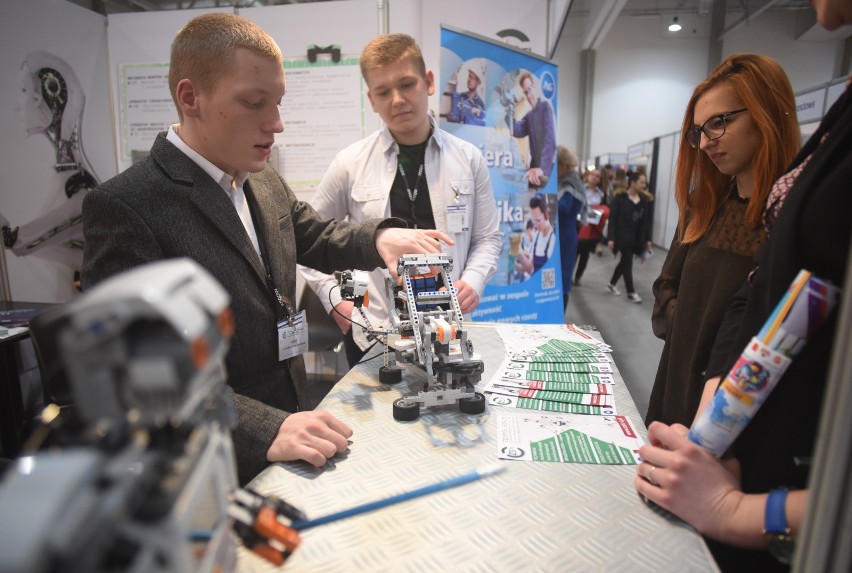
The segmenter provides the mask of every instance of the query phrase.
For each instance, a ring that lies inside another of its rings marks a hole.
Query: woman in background
[[[616,194],[612,200],[608,231],[608,246],[614,255],[622,254],[620,260],[615,268],[608,287],[610,293],[616,296],[622,294],[616,285],[623,275],[628,299],[636,303],[641,303],[642,299],[635,291],[632,272],[633,257],[644,253],[651,245],[647,200],[642,193],[647,186],[646,176],[634,171],[627,178],[628,185],[626,193]]]
[[[727,58],[694,91],[686,109],[676,171],[675,195],[679,208],[678,228],[653,291],[656,299],[651,319],[654,333],[665,341],[650,400],[646,423],[657,421],[690,425],[698,407],[705,380],[705,370],[716,334],[730,301],[752,267],[753,257],[767,236],[761,216],[771,187],[799,150],[800,138],[793,91],[784,70],[770,57],[744,53]]]
[[[559,200],[558,205],[558,223],[560,246],[562,274],[563,307],[566,312],[572,285],[572,275],[577,251],[578,233],[578,227],[586,222],[587,216],[587,198],[584,185],[576,169],[578,162],[576,155],[560,144],[557,148],[557,168]]]

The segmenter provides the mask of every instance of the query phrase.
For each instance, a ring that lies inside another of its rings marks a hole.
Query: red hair
[[[766,199],[773,184],[792,161],[800,147],[801,141],[794,96],[788,77],[776,61],[766,56],[751,54],[732,55],[715,68],[708,78],[696,87],[690,99],[684,116],[675,177],[675,196],[679,209],[678,229],[681,243],[695,242],[705,234],[717,209],[728,190],[730,178],[718,170],[706,153],[690,146],[686,140],[686,132],[692,128],[696,102],[708,90],[722,84],[730,85],[748,110],[763,142],[753,157],[754,188],[746,213],[747,224],[756,230],[761,224]]]

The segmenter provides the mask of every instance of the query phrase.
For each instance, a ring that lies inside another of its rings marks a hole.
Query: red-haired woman
[[[665,340],[645,422],[658,421],[691,425],[704,389],[704,373],[717,331],[731,299],[752,268],[753,256],[766,238],[762,215],[772,185],[801,147],[793,90],[785,73],[777,62],[766,56],[745,54],[728,57],[694,90],[685,113],[676,171],[675,195],[679,208],[678,228],[660,274],[653,286],[655,301],[652,317],[654,334]]]

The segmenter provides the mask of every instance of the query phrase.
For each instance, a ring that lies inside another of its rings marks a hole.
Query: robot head
[[[121,419],[132,410],[142,425],[192,421],[207,396],[220,391],[225,385],[224,359],[234,327],[229,307],[230,297],[224,289],[207,271],[189,259],[172,259],[138,267],[103,282],[66,306],[67,326],[58,334],[63,361],[68,370],[74,402],[78,412],[87,423]]]
[[[74,72],[65,61],[48,53],[39,51],[29,54],[22,64],[17,77],[20,90],[17,105],[27,134],[40,133],[58,128],[60,136],[65,139],[69,138],[73,132],[74,125],[82,115],[84,100],[82,88]]]

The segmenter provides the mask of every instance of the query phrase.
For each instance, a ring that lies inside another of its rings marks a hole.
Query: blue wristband
[[[785,506],[788,490],[783,488],[772,490],[769,494],[766,504],[765,511],[765,527],[764,532],[768,534],[789,534],[789,530],[786,515]]]

